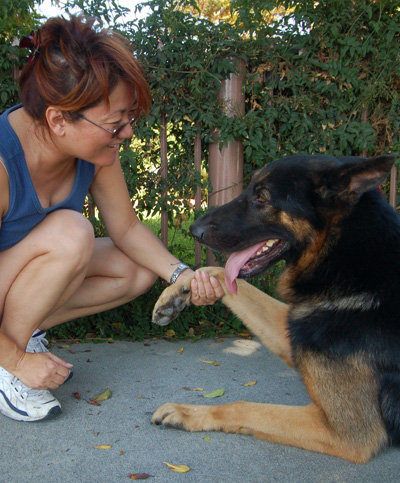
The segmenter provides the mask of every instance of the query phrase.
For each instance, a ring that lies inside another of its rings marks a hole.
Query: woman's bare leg
[[[81,214],[67,210],[61,210],[47,216],[31,233],[15,246],[0,253],[0,310],[1,332],[15,342],[23,351],[34,330],[38,328],[45,329],[78,317],[99,312],[120,305],[133,299],[148,290],[156,279],[156,275],[137,265],[125,255],[108,239],[94,239],[92,226]],[[0,367],[4,357],[0,353]]]
[[[39,328],[45,330],[64,322],[88,315],[98,313],[119,306],[136,298],[149,290],[157,279],[156,275],[131,261],[126,255],[117,248],[109,238],[95,239],[94,253],[87,270],[86,277],[71,297],[54,311],[40,324]]]
[[[47,216],[34,230],[15,246],[0,253],[0,301],[1,331],[24,350],[32,333],[55,308],[65,302],[77,289],[83,282],[94,248],[94,239],[93,230],[89,222],[79,213],[67,210],[61,210]]]

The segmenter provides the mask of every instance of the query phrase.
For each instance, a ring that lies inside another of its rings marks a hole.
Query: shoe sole
[[[23,422],[40,422],[46,420],[53,419],[58,416],[62,413],[61,407],[59,406],[54,406],[45,417],[41,419],[28,421],[20,421]]]
[[[0,413],[9,418],[10,419],[20,422],[38,422],[54,418],[60,415],[62,411],[60,406],[53,406],[45,416],[37,418],[33,418],[28,416],[24,416],[16,407],[15,408],[2,391],[0,391],[0,395],[3,399],[12,412],[11,414],[5,411],[0,408]]]
[[[73,376],[73,372],[71,371],[70,371],[68,376],[67,377],[64,382],[65,383],[69,381],[70,381]]]

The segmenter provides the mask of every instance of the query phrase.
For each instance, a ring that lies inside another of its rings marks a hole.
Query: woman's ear
[[[65,133],[65,120],[63,114],[61,110],[53,106],[49,106],[46,110],[46,120],[49,128],[51,132],[57,136],[63,136]]]

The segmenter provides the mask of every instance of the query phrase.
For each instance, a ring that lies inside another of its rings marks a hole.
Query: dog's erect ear
[[[350,161],[345,161],[341,166],[335,167],[324,173],[320,173],[314,179],[316,186],[316,190],[324,199],[335,198],[354,205],[359,199],[362,194],[377,187],[386,179],[397,156],[398,155],[382,155],[371,158],[354,158]]]

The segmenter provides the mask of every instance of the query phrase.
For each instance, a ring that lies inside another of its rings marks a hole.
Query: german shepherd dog
[[[372,158],[295,155],[271,163],[256,173],[248,187],[235,200],[208,213],[190,227],[195,239],[215,250],[232,253],[224,269],[207,267],[207,272],[218,279],[224,287],[225,295],[222,300],[272,352],[298,371],[312,402],[302,407],[242,402],[213,406],[164,403],[154,414],[152,421],[157,425],[191,431],[220,431],[249,434],[265,440],[335,456],[356,463],[365,463],[386,446],[400,444],[400,223],[398,214],[386,203],[377,187],[387,176],[396,157],[387,155]],[[161,325],[169,323],[190,301],[190,280],[179,280],[162,293],[154,309],[153,321]],[[287,303],[277,301],[236,276],[244,278],[259,274],[282,258],[286,263],[278,284],[278,293]]]

